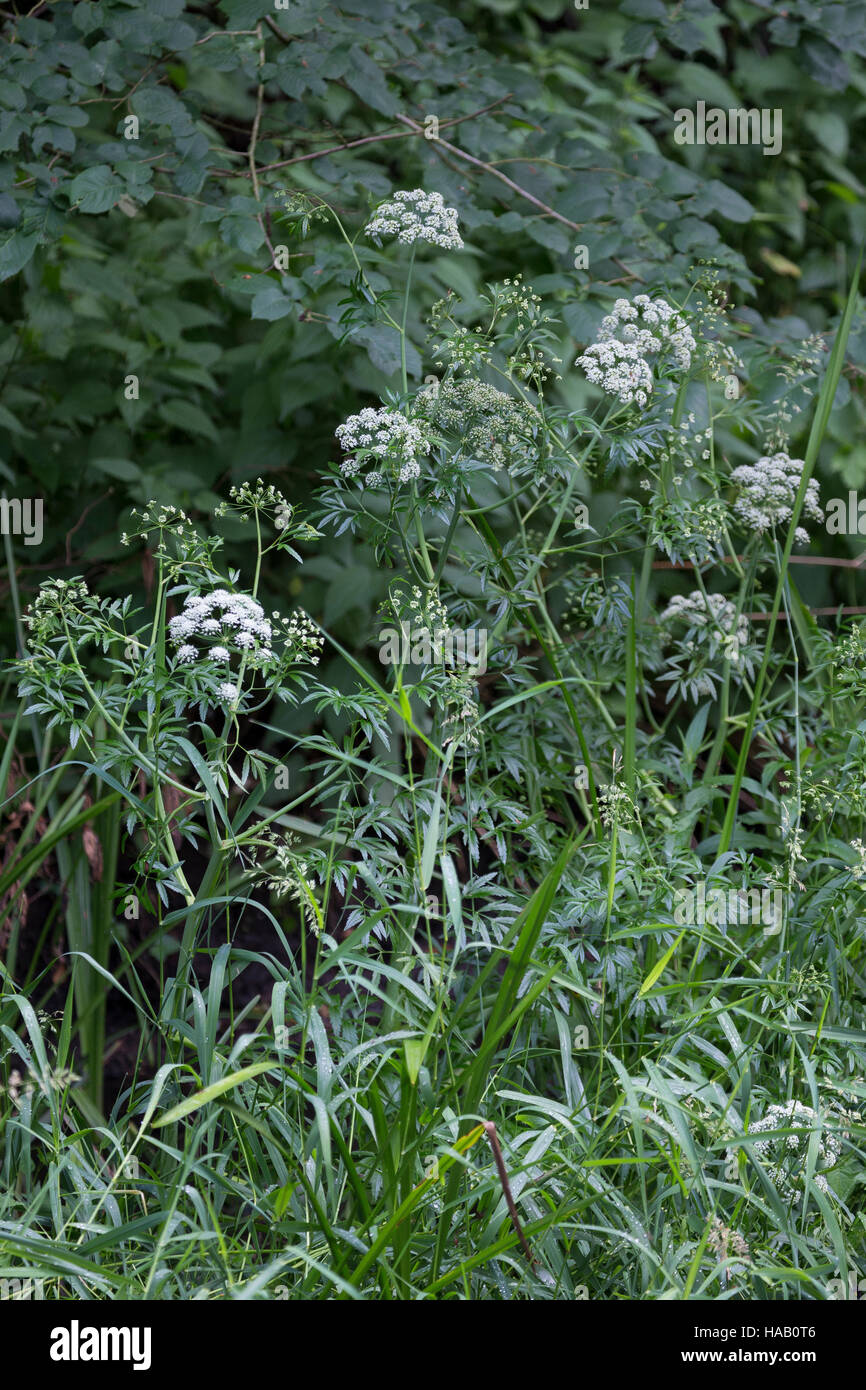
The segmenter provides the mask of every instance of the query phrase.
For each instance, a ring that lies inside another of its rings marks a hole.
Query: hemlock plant
[[[23,711],[69,742],[58,767],[85,767],[122,822],[125,900],[154,913],[167,1009],[152,1013],[142,982],[140,1073],[115,1101],[112,1123],[130,1125],[145,1205],[167,1179],[148,1134],[195,1112],[205,1128],[173,1130],[185,1153],[207,1144],[240,1159],[245,1114],[265,1144],[242,1185],[269,1223],[237,1273],[264,1293],[277,1272],[300,1297],[326,1293],[333,1275],[368,1297],[446,1296],[473,1248],[473,1296],[573,1297],[576,1282],[603,1296],[659,1297],[685,1280],[701,1245],[701,1290],[785,1293],[784,1261],[795,1260],[819,1298],[827,1266],[825,1208],[847,1230],[862,1085],[857,1025],[837,970],[855,946],[845,927],[860,910],[863,812],[837,803],[804,817],[806,755],[864,760],[861,739],[850,753],[856,694],[833,682],[834,639],[812,625],[809,670],[799,671],[790,587],[778,641],[767,639],[761,733],[779,822],[759,829],[747,812],[728,848],[717,846],[731,734],[755,699],[760,643],[751,630],[780,557],[778,528],[820,515],[815,482],[783,452],[732,468],[726,456],[748,398],[723,389],[735,356],[728,317],[717,312],[717,274],[699,268],[690,287],[616,301],[595,345],[576,360],[599,398],[579,412],[549,404],[546,390],[558,366],[555,313],[521,280],[489,287],[475,315],[454,295],[431,311],[439,376],[364,408],[335,429],[341,458],[311,500],[312,525],[263,479],[236,487],[220,512],[256,535],[251,582],[220,566],[221,537],[175,508],[149,503],[123,538],[155,557],[150,612],[94,594],[82,580],[45,580],[25,619],[29,652],[17,665]],[[391,596],[382,614],[409,637],[360,662],[306,613],[271,609],[262,585],[289,587],[329,530],[353,534],[375,550]],[[249,913],[264,913],[283,949],[260,957],[273,980],[269,1005],[214,1032],[229,966],[253,958],[241,945]],[[26,1089],[6,1087],[11,1148],[25,1094],[36,1133],[81,1080],[33,1051]],[[742,1092],[725,1056],[739,1015],[750,1032],[778,1026],[791,1045]],[[697,884],[725,899],[776,894],[780,914],[676,916]],[[618,472],[630,502],[599,525],[571,522],[571,498]],[[647,587],[658,549],[685,556],[696,589],[662,600]],[[198,1049],[200,1100],[177,1075],[193,1040],[177,1017],[204,1006],[214,1022]],[[511,1177],[505,1217],[494,1215],[502,1172],[477,1146],[482,1120]],[[114,1210],[116,1180],[104,1165],[84,1209]],[[769,1148],[777,1129],[804,1163],[796,1184]],[[641,1178],[585,1166],[587,1158],[632,1154]],[[401,294],[410,302],[417,222],[408,222]],[[816,1054],[807,1021],[819,1000],[830,1025]],[[224,1289],[204,1255],[196,1280],[204,1297]],[[238,1094],[229,1111],[207,1100],[215,1081]],[[386,287],[368,285],[373,310],[391,318]],[[99,1143],[94,1133],[62,1160],[74,1168]],[[140,977],[122,928],[123,979]],[[838,983],[815,968],[817,932]],[[673,1190],[664,1177],[671,1155],[688,1182]],[[484,666],[477,645],[453,642],[454,632],[484,634]],[[388,1114],[400,1143],[382,1166]],[[305,1229],[317,1254],[309,1260],[290,1234]],[[290,726],[272,723],[274,697],[292,712]],[[665,498],[666,535],[647,541]],[[393,218],[379,210],[366,232],[387,232]],[[290,763],[302,771],[297,793],[281,775]],[[476,1237],[465,1224],[473,1209],[484,1221]],[[157,1297],[151,1276],[133,1289]],[[426,208],[417,192],[397,206]]]
[[[19,15],[0,99],[0,275],[25,327],[1,360],[10,466],[57,496],[111,480],[62,542],[70,563],[8,573],[19,651],[7,668],[0,770],[10,828],[0,844],[0,1263],[46,1280],[57,1299],[823,1300],[843,1296],[864,1265],[862,1179],[866,1076],[862,925],[866,862],[866,638],[854,561],[823,579],[833,482],[856,471],[863,325],[856,270],[814,237],[812,189],[827,190],[826,236],[841,248],[861,231],[847,135],[826,92],[847,92],[864,22],[853,4],[728,16],[699,2],[574,15],[558,2],[511,17],[485,6],[472,35],[449,8],[403,2],[273,12],[243,0],[194,12],[167,0],[135,17],[115,3]],[[780,152],[669,149],[672,109],[702,90],[728,51],[737,82],[800,83],[810,99],[785,119]],[[38,459],[23,418],[49,398]],[[110,404],[83,375],[117,382]],[[549,17],[564,20],[552,63]]]

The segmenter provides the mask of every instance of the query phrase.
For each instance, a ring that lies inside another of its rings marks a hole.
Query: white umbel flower
[[[419,477],[420,467],[416,455],[429,453],[430,443],[418,426],[397,410],[386,407],[378,408],[366,407],[357,414],[351,416],[335,430],[336,436],[344,452],[357,451],[341,463],[341,473],[348,478],[356,477],[366,461],[374,459],[388,465],[388,474],[401,484]],[[363,482],[373,487],[380,483],[384,475],[382,467],[365,475]]]
[[[263,606],[249,594],[236,593],[220,588],[203,595],[189,595],[185,601],[183,611],[168,622],[169,637],[176,646],[176,659],[183,665],[209,661],[229,666],[233,652],[253,659],[256,666],[273,663],[272,645],[275,625],[265,616]]]
[[[804,460],[791,458],[783,451],[773,455],[760,457],[754,464],[740,465],[731,472],[731,482],[738,488],[739,494],[734,504],[734,511],[748,531],[766,532],[791,521],[794,503],[801,481]],[[810,478],[805,494],[802,515],[818,522],[823,521],[824,514],[819,502],[818,483]],[[808,543],[809,535],[805,528],[798,526],[795,532],[795,541],[803,546]]]
[[[197,622],[188,610],[184,613],[173,617],[168,624],[169,635],[174,642],[179,643],[194,633],[197,629]]]
[[[610,314],[603,318],[597,341],[575,360],[589,380],[624,404],[646,405],[655,385],[649,359],[669,355],[679,371],[688,371],[696,344],[694,337],[684,318],[666,300],[639,294],[630,302],[624,298],[617,299]]]
[[[456,208],[446,207],[440,193],[428,193],[421,189],[397,191],[391,198],[380,205],[365,229],[366,234],[372,237],[380,244],[383,237],[395,236],[400,243],[411,245],[422,242],[434,245],[446,250],[461,250],[464,244],[458,230],[458,214]]]
[[[821,1122],[815,1110],[793,1099],[785,1103],[770,1106],[762,1119],[751,1125],[748,1131],[749,1135],[782,1129],[797,1128],[808,1132],[797,1134],[781,1135],[755,1143],[754,1152],[761,1161],[766,1163],[768,1174],[781,1195],[787,1199],[799,1200],[802,1195],[801,1180],[805,1169],[811,1132],[821,1129]],[[831,1168],[840,1158],[841,1146],[839,1139],[824,1131],[820,1135],[817,1154],[817,1167]],[[820,1172],[815,1172],[814,1183],[823,1192],[829,1192],[827,1181]]]

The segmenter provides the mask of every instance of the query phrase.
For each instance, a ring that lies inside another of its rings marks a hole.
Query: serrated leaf
[[[70,203],[81,213],[95,215],[109,210],[123,193],[124,187],[109,165],[101,164],[90,167],[74,178],[69,186]]]

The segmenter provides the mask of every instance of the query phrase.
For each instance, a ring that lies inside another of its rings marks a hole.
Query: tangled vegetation
[[[4,7],[10,42],[0,84],[3,468],[7,497],[45,500],[38,549],[4,517],[9,646],[0,711],[0,1281],[37,1281],[57,1299],[823,1300],[854,1297],[866,1271],[862,1188],[866,1062],[863,901],[866,884],[866,654],[858,569],[865,334],[858,248],[866,229],[856,141],[866,23],[857,5],[625,2],[578,12],[557,0],[436,5],[410,0],[275,8],[249,0],[189,7],[161,2]],[[782,147],[677,143],[675,109],[702,100],[783,112]]]

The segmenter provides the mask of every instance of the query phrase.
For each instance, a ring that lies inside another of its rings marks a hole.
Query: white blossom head
[[[359,413],[351,416],[334,431],[342,449],[351,455],[341,463],[341,473],[346,479],[358,476],[366,463],[375,461],[378,466],[363,477],[362,481],[369,486],[379,486],[386,476],[401,484],[414,480],[421,474],[417,456],[429,454],[430,441],[424,436],[420,427],[397,410],[387,407],[378,408],[366,407]]]
[[[623,404],[635,404],[642,408],[646,406],[655,384],[650,359],[671,361],[676,370],[684,372],[689,369],[697,343],[684,317],[663,299],[640,294],[630,302],[622,297],[615,301],[611,312],[602,321],[597,340],[576,359],[576,364],[582,368],[590,382],[600,386],[606,394],[614,396]]]
[[[841,1154],[841,1144],[837,1138],[823,1129],[820,1118],[814,1109],[793,1099],[783,1104],[771,1105],[761,1120],[751,1124],[748,1131],[750,1135],[785,1129],[799,1130],[799,1133],[783,1134],[760,1140],[754,1144],[754,1153],[767,1167],[768,1176],[786,1200],[799,1201],[803,1194],[802,1181],[806,1165],[811,1134],[816,1131],[820,1133],[817,1148],[817,1169],[830,1168],[837,1163]],[[825,1194],[829,1191],[827,1180],[818,1170],[814,1176],[815,1185]]]
[[[705,697],[715,698],[722,663],[727,662],[732,674],[739,680],[752,674],[754,656],[748,619],[738,612],[735,604],[722,596],[698,590],[687,596],[675,595],[657,620],[663,646],[667,648],[665,669],[661,677],[669,686],[668,701],[677,693],[695,702]]]
[[[225,679],[216,688],[219,700],[233,703],[238,697],[243,669],[265,671],[274,667],[306,660],[317,663],[323,639],[306,615],[293,614],[288,620],[276,612],[266,618],[262,604],[250,594],[219,588],[204,594],[187,596],[182,612],[169,621],[168,632],[175,649],[175,659],[180,666],[197,668],[207,684],[214,679],[213,662],[222,668],[219,675],[236,679]],[[274,651],[274,639],[279,638],[279,654]]]
[[[421,189],[397,191],[377,209],[364,231],[380,245],[383,238],[394,236],[401,244],[414,245],[420,242],[434,245],[446,250],[461,250],[464,244],[458,229],[458,215],[456,209],[445,205],[441,194],[434,192],[428,193]]]
[[[738,490],[738,495],[734,503],[734,513],[748,531],[766,532],[790,522],[794,504],[801,480],[805,461],[791,458],[783,451],[773,455],[760,457],[754,464],[740,465],[731,472],[731,481]],[[824,515],[819,503],[818,483],[811,478],[806,489],[801,515],[821,523]],[[798,526],[795,532],[796,544],[806,545],[810,535],[804,527]]]

